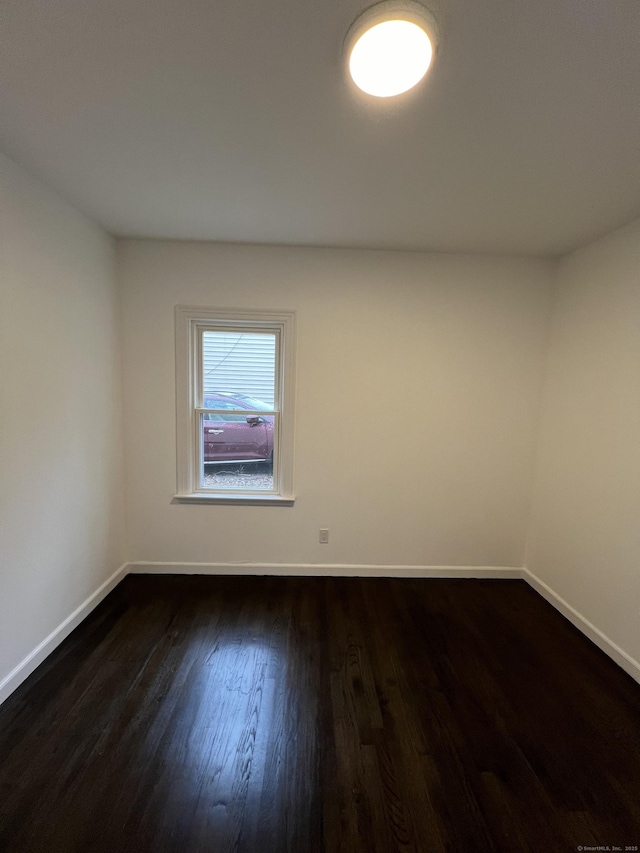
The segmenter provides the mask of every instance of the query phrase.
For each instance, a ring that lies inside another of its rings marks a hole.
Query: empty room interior
[[[368,2],[146,0],[10,0],[0,7],[0,850],[10,853],[225,853],[337,853],[636,850],[640,849],[640,8],[638,0],[443,0]],[[410,39],[393,53],[381,34]]]

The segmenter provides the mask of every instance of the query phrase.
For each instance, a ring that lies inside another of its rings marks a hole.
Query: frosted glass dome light
[[[419,4],[406,0],[389,0],[364,12],[354,23],[349,31],[345,45],[349,72],[355,84],[367,94],[383,98],[396,96],[409,90],[422,80],[431,65],[437,41],[437,34],[435,22],[429,12]]]

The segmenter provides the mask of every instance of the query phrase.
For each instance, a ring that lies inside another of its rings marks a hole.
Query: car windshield
[[[220,397],[216,398],[206,398],[204,401],[204,407],[219,410],[234,410],[248,408],[242,401],[234,399],[227,399]]]
[[[223,410],[236,410],[240,409],[257,410],[264,410],[269,411],[271,407],[264,402],[248,395],[241,394],[231,397],[218,396],[205,398],[204,403],[204,408]]]
[[[246,395],[239,395],[239,399],[244,403],[253,409],[260,410],[265,410],[269,411],[272,407],[267,404],[263,401],[253,397]]]

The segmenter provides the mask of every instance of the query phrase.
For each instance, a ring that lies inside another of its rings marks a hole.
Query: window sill
[[[220,504],[224,505],[283,506],[294,506],[295,496],[288,497],[270,494],[264,495],[251,495],[241,494],[237,495],[222,493],[204,493],[199,492],[188,494],[177,494],[173,496],[172,503]]]

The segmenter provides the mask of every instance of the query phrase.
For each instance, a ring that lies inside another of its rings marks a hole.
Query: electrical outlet
[[[329,529],[319,529],[319,544],[328,544],[329,540]]]

